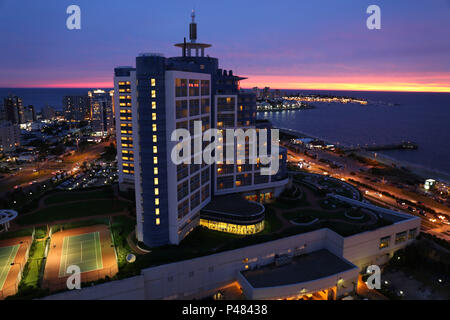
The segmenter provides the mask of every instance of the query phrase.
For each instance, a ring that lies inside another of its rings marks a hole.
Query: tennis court
[[[69,229],[53,233],[45,266],[42,284],[42,288],[48,288],[52,291],[67,289],[66,279],[72,274],[67,272],[67,268],[72,265],[80,266],[81,276],[81,283],[90,282],[108,277],[112,277],[118,272],[118,268],[115,250],[112,241],[111,233],[107,225],[100,224],[84,227]]]
[[[86,272],[101,269],[103,269],[101,245],[99,232],[92,232],[83,234],[68,236],[64,237],[59,274],[59,277],[64,277],[70,275],[66,273],[69,266],[74,265],[80,267],[81,272]]]
[[[14,261],[17,253],[19,249],[20,245],[19,244],[17,245],[8,246],[4,247],[0,247],[0,290],[2,289],[8,275],[11,268],[11,265]]]
[[[5,297],[16,294],[18,289],[24,267],[27,263],[30,246],[33,240],[31,236],[4,239],[0,241],[0,300],[4,299]]]

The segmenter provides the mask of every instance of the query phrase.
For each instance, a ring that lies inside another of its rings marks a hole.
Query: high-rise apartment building
[[[0,121],[0,152],[10,152],[15,151],[16,147],[20,146],[20,130],[18,124],[14,124],[9,121]]]
[[[259,201],[267,200],[280,193],[287,182],[286,159],[286,150],[280,152],[280,168],[275,175],[269,176],[260,174],[261,165],[242,162],[209,164],[205,163],[175,164],[170,155],[178,143],[171,138],[173,130],[182,128],[188,130],[192,138],[192,161],[198,153],[194,140],[196,134],[203,133],[213,127],[224,133],[223,146],[227,145],[225,129],[243,129],[256,128],[256,96],[251,93],[243,93],[238,85],[244,78],[233,75],[233,71],[220,70],[218,59],[206,56],[204,51],[212,45],[197,42],[197,29],[193,12],[190,28],[190,41],[174,45],[182,49],[182,56],[167,58],[160,54],[141,54],[136,59],[136,67],[119,67],[115,69],[115,95],[119,181],[122,190],[134,183],[136,199],[137,238],[149,246],[158,246],[168,244],[177,244],[199,224],[218,230],[235,230],[222,221],[201,220],[201,211],[217,197],[237,193],[250,200]],[[256,233],[254,226],[249,226],[237,232]],[[248,155],[248,145],[236,145],[234,155],[240,147]],[[203,150],[208,143],[203,142],[199,149]],[[201,121],[201,127],[196,127],[197,121]]]
[[[78,122],[90,119],[90,101],[88,95],[82,96],[65,96],[63,99],[63,109],[64,117],[67,121],[72,122]]]
[[[24,109],[22,101],[23,100],[19,97],[11,95],[10,95],[4,99],[3,107],[4,109],[4,120],[10,121],[13,124],[20,124],[25,122],[24,115]]]
[[[32,122],[36,121],[36,114],[35,109],[33,105],[29,105],[23,108],[23,116],[21,120],[21,123],[25,123]]]
[[[47,120],[51,120],[55,118],[56,116],[55,109],[53,107],[49,106],[44,106],[42,110],[42,118]]]
[[[90,99],[91,116],[91,125],[92,129],[96,134],[101,135],[106,135],[114,133],[114,118],[112,98],[113,96],[113,91],[109,92],[101,89],[96,89],[98,90],[89,91],[88,95]]]
[[[115,67],[114,88],[114,106],[116,131],[118,168],[119,184],[120,190],[125,191],[129,189],[134,189],[135,185],[134,179],[135,149],[135,140],[137,140],[137,102],[136,79],[136,69],[131,67]]]

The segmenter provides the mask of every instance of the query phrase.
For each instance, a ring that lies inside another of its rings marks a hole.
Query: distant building
[[[278,89],[276,89],[274,93],[273,97],[277,99],[282,97],[281,91]]]
[[[22,100],[20,97],[10,95],[4,99],[4,120],[10,121],[13,124],[20,124],[25,122],[24,119],[24,110]]]
[[[102,90],[97,90],[89,91],[88,95],[90,99],[91,115],[91,122],[92,130],[99,135],[103,135],[112,134],[114,131],[114,118],[112,98],[113,93]]]
[[[271,98],[271,94],[270,87],[265,87],[263,90],[262,94],[262,98],[265,99],[269,99]]]
[[[47,120],[51,120],[55,118],[56,114],[55,115],[55,110],[54,108],[49,106],[45,106],[42,110],[42,118]]]
[[[24,107],[23,112],[23,118],[21,123],[34,122],[36,121],[36,114],[35,109],[33,105],[28,105],[30,106]]]
[[[10,152],[15,151],[16,147],[20,146],[20,130],[18,124],[14,124],[9,121],[0,121],[0,152]]]
[[[261,91],[258,87],[254,87],[253,86],[252,91],[255,95],[257,99],[260,99],[261,97]]]
[[[64,117],[67,121],[72,122],[78,122],[90,119],[91,115],[90,114],[90,101],[88,95],[82,96],[65,96],[63,99],[63,103]]]

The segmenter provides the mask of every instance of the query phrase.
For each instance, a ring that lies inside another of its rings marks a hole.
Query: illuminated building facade
[[[227,232],[246,234],[258,232],[263,229],[263,217],[251,224],[208,218],[201,220],[203,210],[212,200],[214,195],[218,196],[236,193],[252,196],[258,201],[280,194],[287,182],[286,164],[281,164],[278,173],[273,176],[260,176],[260,164],[241,163],[232,165],[216,164],[176,164],[171,161],[171,153],[177,142],[170,140],[173,130],[183,128],[188,130],[194,140],[194,121],[202,121],[201,133],[213,127],[222,130],[229,128],[255,128],[256,108],[256,98],[254,94],[241,92],[239,82],[244,79],[219,68],[218,59],[205,56],[205,49],[212,45],[197,42],[195,16],[193,12],[190,28],[190,41],[174,45],[182,49],[182,57],[165,58],[162,54],[146,53],[136,57],[136,68],[120,67],[115,69],[115,107],[118,151],[119,183],[123,191],[133,178],[136,198],[137,238],[150,247],[179,243],[188,233],[201,224]],[[285,161],[286,153],[281,151],[281,162]],[[210,142],[203,142],[202,149]],[[192,159],[197,155],[193,151]]]
[[[136,85],[136,69],[131,67],[117,67],[114,71],[114,107],[116,132],[119,187],[121,191],[126,191],[134,188],[135,143],[134,142],[137,137],[135,128],[137,128],[137,118],[136,114],[137,110]]]
[[[88,95],[90,99],[91,117],[91,126],[93,131],[98,135],[106,135],[114,133],[114,118],[112,98],[113,96],[113,91],[109,92],[102,90],[98,89],[98,90],[89,91]]]
[[[0,121],[0,153],[15,151],[20,144],[20,130],[18,124],[14,124],[9,121]]]
[[[63,109],[64,117],[66,121],[73,122],[79,122],[91,119],[90,118],[90,101],[88,95],[84,95],[80,96],[64,96],[63,101]]]
[[[4,99],[3,106],[4,120],[10,121],[13,124],[20,124],[25,122],[24,119],[24,109],[21,97],[10,95]]]

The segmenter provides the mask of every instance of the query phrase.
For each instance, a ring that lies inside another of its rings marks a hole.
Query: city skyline
[[[334,1],[229,2],[218,3],[195,0],[188,3],[135,0],[131,3],[49,0],[44,5],[27,1],[0,0],[0,35],[3,45],[0,53],[0,300],[182,300],[183,308],[169,308],[171,312],[193,316],[236,315],[277,316],[272,304],[288,303],[280,300],[450,300],[450,261],[450,152],[448,148],[450,105],[449,15],[450,0],[434,0],[432,4],[384,1],[349,3]],[[210,303],[215,300],[231,301],[222,310]]]
[[[282,89],[450,92],[450,62],[448,58],[450,21],[446,18],[450,10],[450,1],[436,1],[429,3],[413,3],[402,1],[392,4],[385,1],[363,2],[359,4],[326,2],[320,3],[286,1],[277,5],[264,1],[253,4],[239,4],[238,11],[233,3],[216,4],[200,1],[178,4],[176,11],[161,3],[135,2],[123,10],[118,2],[109,2],[107,8],[104,4],[76,1],[81,8],[82,30],[67,30],[65,24],[67,18],[66,9],[72,3],[51,1],[44,4],[29,3],[27,12],[20,10],[20,4],[10,1],[0,1],[0,34],[7,45],[2,53],[0,87],[51,87],[74,88],[113,87],[111,69],[118,64],[132,65],[131,56],[137,52],[162,52],[168,56],[179,54],[172,42],[188,36],[186,26],[189,19],[188,13],[194,6],[197,13],[197,21],[203,25],[198,40],[215,43],[209,54],[226,61],[225,69],[240,69],[240,74],[249,78],[241,83],[244,88],[269,86]],[[368,30],[366,26],[367,8],[372,3],[381,7],[381,30]],[[18,12],[10,16],[9,11]]]

